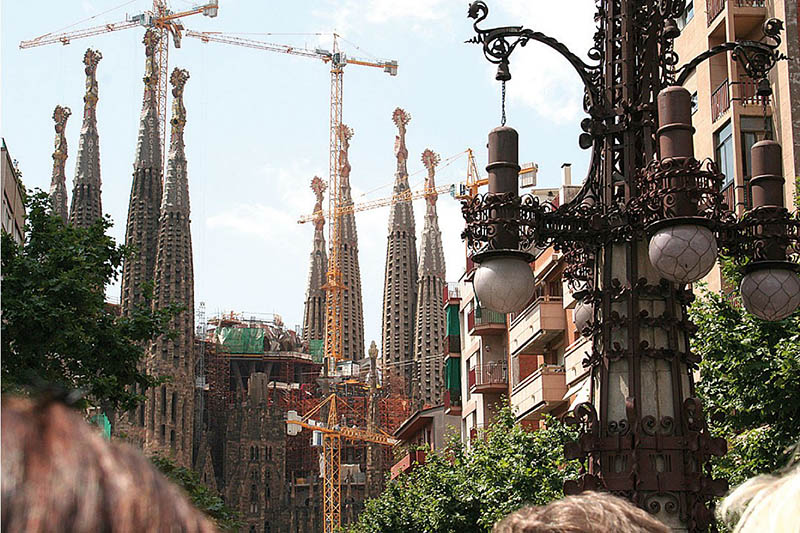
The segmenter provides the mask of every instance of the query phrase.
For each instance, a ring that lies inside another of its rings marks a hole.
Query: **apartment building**
[[[693,125],[695,129],[695,154],[698,159],[710,158],[715,161],[726,177],[722,190],[729,207],[740,213],[750,207],[749,182],[751,177],[750,148],[769,133],[783,146],[783,168],[786,179],[785,201],[788,208],[794,204],[797,177],[800,173],[800,103],[800,38],[796,0],[688,0],[686,10],[677,23],[682,33],[675,41],[675,50],[680,56],[680,64],[684,64],[701,53],[719,44],[743,39],[760,40],[763,36],[763,23],[773,17],[783,20],[785,27],[779,49],[791,59],[779,62],[769,75],[772,96],[758,96],[755,82],[748,78],[744,70],[731,53],[718,54],[701,64],[684,84],[693,96]],[[716,269],[706,278],[712,288],[720,288],[720,272]]]
[[[17,243],[22,243],[24,239],[25,209],[23,201],[25,190],[20,177],[21,175],[15,161],[10,156],[4,139],[2,139],[2,153],[0,159],[0,167],[1,171],[3,196],[2,203],[2,229],[11,235]]]
[[[448,335],[446,341],[444,408],[447,414],[460,415],[462,440],[468,443],[479,437],[482,429],[491,424],[504,397],[509,399],[518,421],[526,427],[537,429],[545,414],[560,416],[578,402],[588,400],[588,373],[582,366],[589,343],[577,333],[572,317],[575,301],[563,277],[565,262],[562,255],[550,248],[532,250],[536,258],[531,265],[537,280],[535,292],[526,308],[516,314],[506,315],[484,308],[475,297],[472,282],[475,267],[468,256],[465,274],[459,282],[446,287],[443,302],[446,308]],[[535,188],[527,192],[558,205],[570,200],[580,188],[571,184],[571,168],[565,164],[563,185],[558,188]]]

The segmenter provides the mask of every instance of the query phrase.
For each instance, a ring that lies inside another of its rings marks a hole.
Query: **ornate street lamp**
[[[690,338],[696,330],[685,312],[694,295],[687,285],[705,276],[713,266],[719,252],[733,258],[745,272],[741,290],[746,310],[770,321],[787,317],[800,304],[800,279],[790,257],[800,238],[800,220],[784,207],[780,146],[769,139],[753,146],[752,208],[739,219],[725,205],[720,190],[724,178],[713,162],[694,159],[690,93],[680,86],[700,63],[719,53],[732,53],[764,96],[772,93],[766,76],[782,55],[778,51],[782,23],[772,18],[765,23],[762,41],[739,41],[715,46],[679,68],[673,42],[679,33],[675,20],[685,10],[686,0],[597,0],[597,30],[587,64],[556,40],[518,25],[485,30],[478,26],[488,16],[488,6],[479,0],[468,7],[476,34],[469,42],[482,45],[485,57],[498,66],[496,78],[504,84],[511,79],[510,56],[516,48],[535,40],[556,50],[574,67],[585,87],[584,109],[590,117],[583,120],[579,146],[592,149],[589,171],[577,196],[559,207],[530,195],[520,197],[517,190],[518,142],[516,130],[505,126],[504,100],[501,126],[489,133],[489,193],[467,200],[461,208],[466,222],[464,234],[478,267],[473,281],[481,305],[503,312],[519,311],[530,299],[534,283],[527,250],[551,245],[564,252],[568,265],[565,276],[578,289],[575,320],[581,334],[591,338],[591,350],[584,364],[591,369],[591,398],[574,409],[570,420],[580,428],[580,439],[566,448],[567,457],[582,460],[582,476],[565,484],[565,493],[601,488],[629,498],[678,531],[701,531],[714,527],[710,500],[725,493],[727,482],[710,478],[707,459],[726,452],[726,441],[710,437],[691,375],[699,360],[690,350]]]

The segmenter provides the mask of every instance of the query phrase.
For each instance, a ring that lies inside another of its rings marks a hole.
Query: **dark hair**
[[[494,526],[493,533],[605,533],[609,532],[630,533],[669,533],[669,529],[654,517],[626,500],[614,496],[608,493],[592,492],[586,492],[556,500],[545,506],[535,506],[525,507],[509,515]]]
[[[192,506],[180,489],[169,481],[138,451],[124,443],[109,442],[87,424],[78,413],[60,402],[50,401],[33,402],[19,397],[3,397],[2,405],[2,532],[16,533],[79,532],[140,532],[154,531],[200,533],[212,533],[217,530],[204,515]]]

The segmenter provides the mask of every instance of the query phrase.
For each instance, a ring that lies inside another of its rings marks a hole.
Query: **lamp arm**
[[[789,59],[786,55],[778,50],[781,42],[780,32],[784,29],[783,22],[775,18],[766,20],[763,27],[764,37],[763,41],[744,40],[723,43],[713,47],[697,56],[676,71],[677,75],[676,84],[681,86],[701,63],[721,53],[733,52],[734,57],[742,66],[749,77],[755,80],[764,79],[777,61]]]

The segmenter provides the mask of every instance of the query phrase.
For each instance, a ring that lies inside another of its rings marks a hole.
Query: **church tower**
[[[187,119],[183,101],[184,86],[189,77],[188,71],[175,68],[170,77],[173,97],[169,156],[159,219],[155,275],[154,308],[162,309],[175,304],[184,308],[171,320],[170,329],[175,333],[172,339],[162,334],[153,345],[147,371],[154,376],[170,376],[170,381],[150,390],[146,410],[148,424],[145,450],[148,454],[158,452],[171,455],[183,466],[191,467],[194,408],[194,285],[189,193],[187,167],[184,145],[184,127]]]
[[[417,254],[414,216],[411,199],[405,199],[395,202],[391,207],[389,221],[385,270],[382,318],[382,351],[385,376],[394,392],[411,393],[411,380],[413,376],[414,346],[414,324],[416,313],[417,275]],[[408,193],[410,189],[407,168],[406,128],[412,116],[398,107],[393,114],[393,120],[398,129],[395,144],[395,152],[397,163],[393,193],[395,197]]]
[[[56,105],[53,115],[53,119],[55,122],[55,136],[53,157],[53,168],[49,195],[52,202],[53,213],[59,216],[66,222],[68,217],[67,206],[67,193],[66,188],[65,165],[68,154],[65,132],[66,124],[71,112],[70,108]]]
[[[323,196],[327,186],[321,178],[315,176],[311,182],[311,188],[316,198],[314,209],[314,235],[313,246],[310,258],[310,268],[304,309],[303,328],[303,341],[307,343],[312,354],[324,353],[326,298],[324,287],[326,280],[326,275],[328,263],[324,232]]]
[[[444,254],[436,207],[437,197],[435,190],[435,169],[440,160],[440,156],[427,148],[422,155],[422,161],[428,172],[425,187],[426,212],[420,246],[418,274],[414,353],[417,375],[413,381],[413,397],[417,408],[437,405],[441,402],[444,337],[446,330],[446,320],[442,297],[446,279]]]
[[[87,48],[84,57],[86,80],[86,91],[84,97],[84,110],[77,154],[76,170],[73,183],[72,200],[69,216],[70,222],[79,227],[87,227],[93,224],[98,218],[102,218],[100,161],[99,156],[99,138],[97,128],[96,109],[98,98],[98,85],[96,77],[96,70],[99,62],[102,58],[102,53]]]

